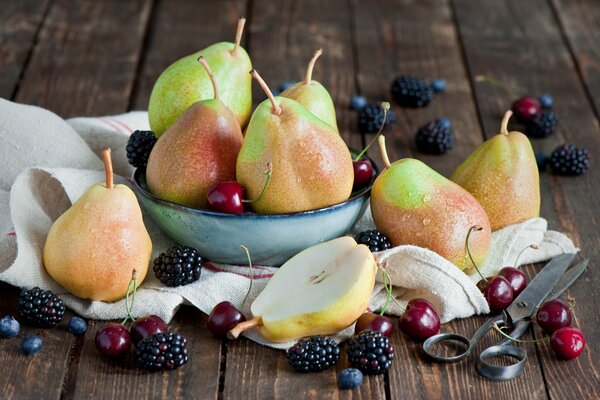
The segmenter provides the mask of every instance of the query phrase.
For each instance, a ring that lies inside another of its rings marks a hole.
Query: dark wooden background
[[[146,107],[154,79],[172,61],[222,39],[232,41],[238,16],[249,18],[243,42],[259,72],[274,88],[284,81],[299,79],[312,52],[321,46],[324,51],[313,76],[328,87],[336,103],[340,129],[349,146],[360,147],[368,138],[358,134],[355,113],[347,108],[351,95],[359,93],[374,101],[388,99],[391,80],[399,73],[446,79],[449,87],[425,109],[411,110],[394,107],[399,121],[387,134],[391,159],[416,156],[446,175],[484,139],[498,132],[500,119],[512,100],[502,89],[473,80],[478,73],[493,76],[534,95],[547,92],[554,96],[560,121],[558,132],[550,138],[533,142],[535,149],[549,151],[566,141],[590,149],[593,167],[584,177],[564,178],[542,173],[542,213],[552,228],[566,232],[592,261],[590,268],[566,295],[576,300],[574,324],[587,335],[587,350],[574,362],[557,361],[546,344],[525,345],[529,358],[525,371],[518,379],[499,383],[478,377],[471,362],[448,365],[430,364],[424,360],[417,345],[396,332],[392,340],[399,356],[387,375],[368,378],[359,391],[339,391],[336,385],[337,373],[347,366],[345,356],[333,370],[303,376],[291,370],[283,353],[265,348],[244,339],[234,342],[214,340],[205,328],[206,316],[197,310],[184,306],[171,324],[190,339],[191,363],[175,372],[150,374],[137,369],[131,357],[122,362],[108,361],[97,354],[92,339],[100,323],[91,321],[87,335],[76,339],[66,331],[66,320],[57,328],[39,331],[45,339],[42,353],[30,358],[20,354],[17,340],[0,340],[0,397],[4,399],[249,398],[499,399],[600,399],[599,313],[600,277],[596,269],[600,237],[598,206],[600,199],[600,135],[598,121],[600,106],[600,3],[594,0],[399,0],[395,1],[149,0],[116,1],[52,0],[0,0],[0,96],[14,101],[40,105],[63,116],[115,114]],[[414,152],[413,133],[421,125],[441,115],[453,119],[457,145],[447,156],[433,157]],[[17,289],[0,283],[0,314],[16,313]],[[472,333],[485,317],[475,317],[443,325],[443,330]],[[543,336],[536,327],[526,338]],[[527,266],[527,273],[533,274],[540,266]],[[25,327],[19,337],[37,330]],[[499,339],[492,334],[484,345]]]

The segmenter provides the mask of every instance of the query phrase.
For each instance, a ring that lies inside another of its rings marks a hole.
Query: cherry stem
[[[102,153],[106,176],[106,188],[111,190],[114,186],[114,176],[112,162],[111,153],[111,149],[109,148],[105,148]]]
[[[384,114],[383,121],[376,135],[359,154],[355,157],[354,161],[359,161],[364,155],[374,142],[377,141],[379,136],[380,136],[387,121],[387,113],[390,107],[390,103],[386,102],[382,102],[380,105],[383,110]]]
[[[272,104],[272,113],[278,116],[282,113],[282,109],[276,102],[271,90],[270,90],[268,86],[258,73],[254,68],[250,73],[255,80],[257,80],[263,90],[271,102]]]
[[[383,280],[384,287],[387,293],[387,298],[385,303],[381,310],[380,315],[384,315],[385,312],[389,304],[390,300],[393,300],[398,306],[402,307],[402,304],[394,297],[392,292],[393,290],[393,284],[391,278],[385,269],[378,265],[377,268],[381,271]],[[387,284],[386,282],[387,279]]]
[[[249,250],[246,246],[242,245],[239,246],[245,251],[248,260],[250,271],[250,276],[251,274],[249,287],[240,308],[243,310],[244,307],[252,288],[254,277],[253,267]]]
[[[381,135],[378,138],[378,142],[385,168],[387,168],[391,167],[391,165],[387,152],[385,142],[385,136]]]
[[[508,135],[509,134],[508,127],[508,123],[510,118],[513,114],[514,113],[510,110],[507,110],[504,115],[501,124],[501,128],[500,133],[504,135]]]
[[[219,99],[218,91],[217,86],[216,80],[212,71],[209,65],[206,61],[203,56],[198,57],[198,62],[205,68],[206,72],[207,72],[212,84],[214,93],[214,100]]]
[[[475,268],[477,272],[485,282],[487,282],[486,278],[483,276],[474,260],[470,251],[469,243],[469,239],[472,232],[475,231],[480,231],[483,229],[481,226],[475,225],[471,227],[470,227],[466,237],[465,243],[465,247],[469,258],[471,262]]]
[[[237,339],[241,333],[254,327],[261,326],[263,325],[262,318],[260,317],[255,317],[253,319],[239,323],[231,330],[227,334],[228,339]]]
[[[493,327],[494,329],[503,336],[512,341],[520,343],[538,343],[546,341],[550,339],[550,337],[548,336],[544,338],[535,340],[522,340],[515,338],[514,338],[502,331],[500,327],[496,324],[494,322]]]
[[[530,248],[533,249],[537,249],[539,248],[536,244],[532,244],[522,249],[518,254],[515,261],[514,266],[514,267],[518,267],[518,262],[523,252]]]
[[[240,46],[242,36],[246,20],[246,19],[242,17],[238,21],[234,46],[231,52],[232,55],[236,55],[237,51]]]
[[[318,49],[314,54],[308,65],[306,74],[305,83],[306,85],[310,84],[312,79],[312,75],[315,63],[320,56],[322,55],[323,51],[322,49]]]
[[[485,82],[490,83],[499,87],[505,90],[509,95],[515,99],[519,97],[515,89],[509,86],[504,82],[500,80],[496,79],[483,75],[478,75],[475,77],[475,81],[480,82]]]
[[[242,199],[243,204],[244,203],[252,203],[260,200],[263,196],[271,179],[273,167],[271,162],[270,161],[267,165],[267,170],[265,171],[266,179],[263,187],[261,192],[258,197],[252,200]]]
[[[129,320],[135,323],[135,319],[132,314],[133,306],[134,305],[137,291],[137,273],[136,269],[132,269],[132,277],[129,282],[126,293],[125,300],[125,305],[127,314],[126,318],[122,322],[122,326]],[[129,297],[132,290],[133,287],[132,299],[130,303]]]

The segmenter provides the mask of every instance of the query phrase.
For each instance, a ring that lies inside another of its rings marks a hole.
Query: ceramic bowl
[[[195,248],[206,259],[218,263],[246,265],[248,260],[240,245],[244,245],[249,248],[254,265],[279,266],[299,252],[315,244],[342,236],[347,233],[364,212],[367,207],[372,183],[379,170],[371,159],[375,172],[372,182],[364,188],[352,193],[350,199],[344,202],[323,208],[302,212],[283,214],[257,214],[249,212],[241,214],[230,214],[188,207],[161,199],[150,193],[147,186],[144,169],[138,169],[134,175],[134,182],[144,208],[163,231],[177,243]]]

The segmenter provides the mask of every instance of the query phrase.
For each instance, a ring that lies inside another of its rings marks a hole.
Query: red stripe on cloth
[[[11,236],[16,237],[16,232],[13,231],[8,233],[7,232],[6,236]]]
[[[114,130],[120,133],[127,134],[129,134],[129,132],[125,130],[124,129],[124,128],[112,122],[110,119],[106,118],[96,118],[99,120],[110,126]]]
[[[213,264],[209,262],[205,262],[202,267],[205,268],[214,272],[226,272],[235,274],[250,279],[267,279],[272,277],[273,275],[272,273],[266,274],[252,275],[225,270],[217,267]]]
[[[111,120],[119,124],[125,128],[130,134],[133,132],[133,129],[126,124],[120,120],[116,119],[113,119]]]

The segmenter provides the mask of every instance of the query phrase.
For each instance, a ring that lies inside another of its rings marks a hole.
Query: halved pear
[[[351,325],[365,312],[374,286],[377,268],[372,254],[366,245],[358,245],[352,237],[342,237],[307,248],[290,259],[275,273],[265,288],[252,304],[251,311],[254,318],[235,327],[229,334],[229,338],[237,338],[241,332],[256,326],[263,337],[274,342],[283,342],[307,336],[333,334]]]

